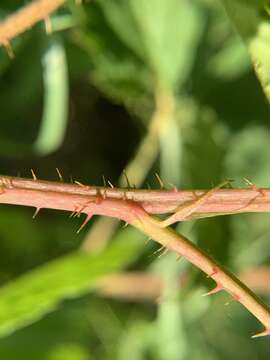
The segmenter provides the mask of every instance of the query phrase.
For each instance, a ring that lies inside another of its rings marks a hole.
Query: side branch
[[[30,4],[24,7],[8,17],[7,19],[0,23],[0,45],[7,46],[11,39],[30,28],[36,23],[47,18],[51,12],[55,11],[59,7],[66,1],[64,0],[37,0],[30,3]]]

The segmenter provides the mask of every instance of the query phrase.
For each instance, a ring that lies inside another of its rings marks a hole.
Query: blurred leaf
[[[160,162],[161,178],[167,183],[173,183],[176,187],[180,185],[181,174],[182,152],[182,147],[181,130],[176,121],[172,119],[164,132],[162,133],[160,141],[160,151],[161,149],[160,158]],[[174,164],[174,166],[171,165]]]
[[[224,46],[214,57],[210,59],[208,66],[210,72],[216,76],[225,80],[231,80],[237,77],[241,76],[250,69],[250,60],[248,54],[244,45],[240,39],[235,37],[235,38],[227,42]]]
[[[243,178],[247,178],[259,187],[269,187],[270,167],[270,158],[269,147],[270,131],[263,126],[246,126],[243,130],[232,137],[229,144],[225,161],[226,174],[229,178],[232,176],[236,179],[235,186],[243,187],[244,183]],[[247,214],[231,218],[231,228],[233,239],[231,252],[234,254],[234,264],[240,268],[249,265],[257,265],[265,261],[270,255],[269,251],[267,251],[269,242],[269,224],[270,214]]]
[[[187,76],[192,65],[193,54],[195,47],[201,34],[203,21],[198,9],[192,2],[185,0],[168,0],[164,2],[163,0],[111,0],[109,1],[99,0],[109,21],[118,35],[127,45],[132,47],[133,51],[142,58],[158,81],[165,86],[173,87],[177,82],[183,83]],[[185,22],[185,27],[181,26]]]
[[[69,344],[67,345],[61,345],[52,350],[50,354],[48,354],[47,360],[89,360],[89,353],[84,349],[80,346],[75,344]]]
[[[77,253],[66,256],[42,266],[29,273],[22,276],[11,283],[1,288],[0,295],[0,334],[3,336],[31,323],[42,317],[47,313],[55,309],[61,300],[65,298],[78,296],[94,288],[97,280],[101,277],[107,274],[118,270],[124,267],[133,261],[137,256],[142,244],[138,239],[138,232],[126,228],[112,245],[98,255],[83,253]]]
[[[117,360],[125,360],[127,359],[132,360],[145,360],[146,356],[153,341],[153,337],[157,334],[153,331],[155,329],[151,323],[139,321],[137,320],[132,323],[129,328],[127,328],[120,340]]]
[[[266,1],[262,0],[254,1],[256,0],[222,0],[225,6],[229,15],[234,23],[237,29],[245,41],[253,63],[256,72],[266,96],[270,102],[270,29],[269,15],[264,7],[267,3]]]
[[[230,143],[228,143],[225,161],[226,175],[229,178],[233,178],[237,181],[234,184],[241,187],[244,185],[243,178],[247,178],[259,187],[269,187],[270,169],[270,156],[269,147],[270,131],[264,127],[255,125],[253,126],[247,126],[240,132],[231,137]]]
[[[184,321],[182,303],[180,297],[181,290],[179,287],[179,278],[182,271],[188,266],[188,262],[182,262],[176,261],[176,253],[170,253],[165,256],[157,258],[155,262],[152,264],[151,269],[163,279],[165,285],[162,293],[160,297],[161,299],[158,305],[158,313],[156,321],[154,323],[153,336],[153,351],[155,354],[155,358],[162,360],[178,360],[185,359],[188,353],[188,340],[186,337],[186,330]],[[154,335],[159,333],[158,337]]]
[[[202,15],[196,5],[186,0],[169,0],[165,2],[160,0],[143,1],[139,0],[113,0],[107,1],[99,0],[87,8],[87,13],[89,17],[89,34],[76,34],[75,41],[80,43],[89,52],[93,65],[93,75],[98,86],[104,91],[114,98],[128,104],[136,102],[137,106],[144,104],[146,94],[153,94],[156,85],[167,88],[171,88],[177,85],[181,86],[187,78],[192,67],[195,54],[204,24]],[[145,111],[141,108],[141,114]],[[183,29],[182,23],[186,24]]]
[[[43,59],[44,73],[44,106],[43,115],[39,132],[38,137],[34,146],[37,153],[44,155],[46,155],[58,149],[62,144],[67,124],[68,117],[67,113],[68,107],[68,87],[67,68],[65,52],[60,40],[52,39]]]

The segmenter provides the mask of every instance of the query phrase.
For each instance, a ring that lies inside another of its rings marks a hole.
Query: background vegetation
[[[269,141],[270,137],[269,106],[254,72],[245,46],[229,20],[221,4],[216,0],[97,0],[76,5],[72,0],[51,16],[52,34],[46,34],[43,23],[12,41],[15,58],[11,60],[3,48],[0,52],[0,157],[2,174],[29,177],[33,168],[38,178],[56,180],[58,167],[66,180],[98,185],[103,185],[102,175],[113,183],[126,186],[122,172],[126,167],[130,182],[146,188],[159,186],[154,174],[158,173],[167,184],[172,183],[183,188],[209,188],[227,178],[235,179],[236,186],[244,187],[243,177],[247,177],[259,186],[269,187],[270,164]],[[249,335],[257,331],[258,323],[248,312],[226,295],[220,294],[210,299],[201,296],[212,283],[185,261],[176,262],[173,253],[158,257],[154,243],[145,245],[143,235],[130,228],[122,229],[115,221],[95,219],[79,234],[75,234],[82,220],[68,218],[68,214],[43,210],[34,221],[32,209],[2,205],[0,209],[0,336],[0,358],[5,359],[85,360],[90,359],[158,359],[163,360],[268,359],[270,349],[269,338],[251,340]],[[263,265],[267,271],[269,264],[269,214],[245,214],[203,220],[181,224],[179,230],[196,242],[222,264],[238,274],[254,266],[254,272]],[[127,300],[98,290],[101,276],[120,270],[139,271],[162,280],[164,287],[158,301],[146,299],[143,294]],[[251,1],[239,1],[239,17],[248,15],[268,24],[270,18],[262,7]],[[1,0],[0,15],[2,19],[29,2]],[[235,18],[237,27],[247,40],[251,36]],[[261,295],[269,302],[269,286],[261,289]],[[267,59],[269,48],[264,46],[261,58]],[[224,1],[230,8],[230,1]]]

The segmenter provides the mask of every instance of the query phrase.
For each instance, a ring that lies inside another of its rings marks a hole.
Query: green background
[[[43,22],[11,41],[15,58],[10,60],[4,48],[0,49],[0,162],[2,175],[30,177],[32,168],[39,179],[58,180],[56,167],[60,169],[65,182],[77,181],[93,185],[103,185],[102,176],[118,185],[122,173],[136,158],[143,163],[128,180],[133,184],[137,175],[141,180],[140,187],[159,188],[155,172],[165,181],[186,189],[209,188],[227,178],[235,180],[234,187],[246,187],[244,176],[260,187],[269,187],[270,169],[270,118],[269,105],[263,91],[268,95],[268,80],[270,72],[270,17],[259,1],[224,0],[228,15],[219,0],[92,0],[79,6],[70,1],[51,16],[52,34],[46,34]],[[32,220],[34,209],[0,205],[0,358],[6,360],[20,359],[75,360],[97,359],[172,360],[269,359],[270,338],[252,340],[249,336],[260,331],[260,324],[241,306],[224,293],[208,298],[200,296],[214,285],[202,273],[183,260],[178,263],[174,254],[152,255],[158,247],[152,243],[145,244],[145,236],[131,228],[123,229],[118,225],[104,248],[93,249],[105,235],[107,223],[101,226],[101,235],[92,238],[92,250],[82,250],[98,220],[94,218],[81,233],[75,234],[83,219],[69,218],[68,214],[44,209]],[[180,224],[177,228],[222,264],[237,274],[252,267],[270,269],[269,234],[269,214],[244,214],[206,219]],[[110,298],[97,292],[99,280],[111,272],[122,271],[138,271],[158,277],[165,285],[158,301]],[[174,103],[175,109],[164,115],[163,122],[170,124],[158,133],[151,133],[150,126],[164,96]],[[30,2],[1,0],[0,15],[1,19]],[[260,83],[254,73],[248,52],[261,64]],[[266,289],[259,294],[269,303],[270,296]],[[179,286],[179,277],[186,280]],[[140,148],[144,140],[148,147]]]

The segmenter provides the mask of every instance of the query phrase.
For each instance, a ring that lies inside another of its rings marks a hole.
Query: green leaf
[[[34,146],[36,151],[40,154],[45,155],[54,151],[57,150],[62,143],[65,133],[68,118],[67,114],[68,102],[68,82],[67,67],[65,53],[63,46],[59,40],[53,39],[43,58],[44,74],[44,86],[45,90],[44,101],[44,107],[40,130],[39,131],[38,137]]]
[[[10,283],[0,289],[0,335],[4,336],[39,319],[49,312],[54,310],[62,299],[78,296],[94,289],[98,279],[112,272],[119,270],[133,261],[144,244],[137,239],[144,236],[133,229],[126,229],[126,231],[122,231],[117,239],[105,250],[101,253],[97,254],[79,252],[68,255],[44,265],[24,275]]]
[[[173,87],[178,82],[182,84],[185,80],[191,68],[197,43],[201,33],[203,23],[199,11],[190,1],[182,0],[171,0],[167,1],[159,0],[151,0],[147,1],[141,0],[129,0],[145,50],[147,62],[159,81],[163,84]]]
[[[205,22],[198,6],[187,0],[147,0],[99,0],[85,8],[89,20],[86,33],[77,32],[75,41],[83,46],[89,53],[93,68],[91,75],[99,87],[113,98],[126,104],[132,103],[142,108],[141,113],[145,112],[146,95],[152,96],[157,86],[165,89],[182,86],[188,77],[192,68],[195,55]]]
[[[232,80],[238,78],[247,72],[250,68],[250,60],[246,48],[240,38],[238,36],[226,42],[225,46],[210,60],[208,65],[209,71],[217,77],[223,80]]]
[[[270,27],[270,18],[269,11],[266,10],[266,1],[258,0],[260,1],[252,0],[223,0],[223,2],[229,15],[246,44],[249,52],[256,72],[268,101],[270,102]]]

